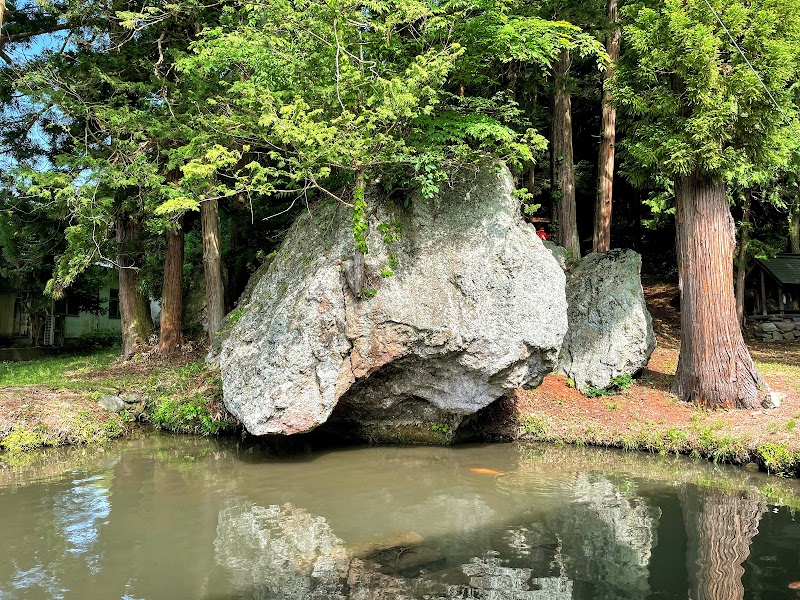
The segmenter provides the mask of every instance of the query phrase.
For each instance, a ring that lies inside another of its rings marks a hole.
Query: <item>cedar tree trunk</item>
[[[553,203],[553,220],[558,225],[556,241],[568,251],[573,259],[580,258],[580,244],[577,230],[572,135],[571,100],[568,84],[571,62],[569,50],[561,50],[555,65],[555,89],[553,122],[552,127]]]
[[[733,258],[735,242],[734,225],[727,200],[725,184],[703,179],[695,173],[688,176],[678,176],[675,182],[676,204],[676,235],[681,305],[681,348],[673,390],[679,398],[709,408],[755,408],[767,386],[754,365],[743,339],[737,318],[733,290]]]
[[[748,188],[744,190],[744,201],[742,219],[740,229],[740,234],[738,255],[736,263],[736,275],[735,294],[737,318],[740,326],[744,326],[744,299],[747,255],[747,250],[749,242],[750,223],[750,219],[752,200],[752,190]]]
[[[593,245],[593,252],[608,252],[610,248],[610,237],[612,210],[612,201],[615,155],[616,115],[607,86],[604,86],[602,97],[602,115],[601,136],[598,163],[599,179],[595,207]],[[614,24],[615,29],[608,37],[606,44],[609,62],[606,68],[605,79],[606,84],[613,77],[614,63],[619,60],[621,31],[617,26],[618,20],[618,0],[607,0],[607,16],[610,23]]]
[[[206,304],[209,340],[212,346],[216,335],[221,329],[223,319],[225,315],[220,243],[221,238],[217,199],[206,199],[200,203],[200,211],[202,231],[204,268],[206,285]]]
[[[690,580],[692,600],[740,600],[744,598],[744,589],[741,579],[744,572],[742,564],[749,557],[751,541],[757,533],[762,511],[759,503],[738,493],[729,493],[685,485],[679,493],[688,537],[687,568]]]
[[[791,209],[789,223],[789,233],[790,253],[800,253],[800,197],[796,197]]]
[[[119,282],[119,295],[121,319],[122,341],[122,357],[128,359],[147,344],[149,337],[153,330],[153,326],[148,299],[139,291],[139,273],[135,265],[135,256],[141,252],[140,237],[141,224],[123,215],[117,218],[116,227],[116,239],[118,246]]]
[[[527,189],[530,194],[534,194],[535,176],[535,163],[531,162],[529,166],[528,173]]]
[[[179,353],[183,338],[183,277],[184,255],[184,242],[183,215],[178,220],[176,230],[167,229],[166,234],[166,247],[162,293],[162,302],[159,351],[164,354],[171,355]]]

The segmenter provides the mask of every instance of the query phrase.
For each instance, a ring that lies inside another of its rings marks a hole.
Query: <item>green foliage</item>
[[[791,475],[792,472],[797,469],[797,458],[784,444],[764,443],[758,449],[758,453],[768,471],[781,475]]]
[[[8,435],[0,440],[0,447],[9,452],[23,452],[37,449],[51,444],[51,439],[44,427],[40,425],[30,430],[18,427],[13,429]]]
[[[597,388],[593,386],[588,386],[584,392],[584,395],[589,398],[600,397],[619,394],[629,388],[633,383],[633,379],[628,375],[621,375],[612,379],[607,387],[603,389]]]
[[[100,329],[83,334],[76,339],[76,346],[91,351],[96,351],[108,348],[117,347],[121,345],[121,336],[119,332],[105,329]]]
[[[525,415],[520,419],[519,428],[520,435],[528,435],[536,438],[540,438],[545,436],[548,430],[546,421],[543,417],[531,415]]]
[[[0,362],[0,385],[12,387],[19,386],[52,386],[56,385],[60,388],[73,388],[73,383],[79,390],[93,382],[84,380],[85,375],[92,372],[107,369],[112,366],[117,357],[117,353],[113,351],[103,351],[87,356],[66,356],[46,357],[32,361],[18,362]]]
[[[735,48],[704,0],[668,0],[664,3],[646,0],[628,3],[623,8],[625,49],[612,86],[614,96],[627,118],[625,152],[627,170],[634,182],[645,185],[655,176],[673,177],[697,172],[706,176],[747,181],[749,173],[785,165],[797,144],[798,138],[762,88],[756,76]],[[797,0],[723,2],[711,0],[711,4],[740,46],[782,110],[791,116],[795,110],[792,87],[800,71],[800,5]]]
[[[686,448],[686,443],[689,437],[688,434],[675,428],[669,428],[666,432],[664,436],[667,451],[676,453],[685,452]]]
[[[216,435],[232,431],[239,423],[226,411],[222,402],[222,392],[221,379],[218,373],[211,370],[201,361],[164,373],[148,386],[147,401],[143,418],[159,428],[178,433],[185,433],[205,435]]]
[[[233,429],[237,424],[234,420],[222,417],[215,417],[209,408],[209,399],[201,394],[192,394],[194,395],[160,396],[148,407],[149,419],[153,425],[159,428],[178,433],[198,434],[203,435],[216,435]]]
[[[445,423],[437,422],[432,422],[431,425],[431,430],[435,432],[440,432],[446,435],[450,431],[450,427]]]
[[[353,207],[353,230],[356,249],[365,254],[368,247],[367,192],[375,185],[404,190],[405,204],[413,196],[430,199],[458,168],[488,157],[506,160],[513,169],[534,164],[547,143],[531,124],[528,108],[497,76],[508,65],[527,64],[542,82],[555,56],[565,48],[592,61],[605,55],[595,38],[564,20],[549,20],[550,8],[500,0],[387,1],[366,5],[350,0],[257,3],[235,0],[219,6],[184,0],[165,3],[69,1],[33,3],[26,11],[9,10],[3,32],[25,41],[56,25],[70,41],[61,48],[33,45],[31,54],[2,74],[3,97],[14,118],[4,119],[3,137],[10,142],[13,165],[0,211],[0,277],[23,266],[36,288],[58,296],[98,260],[115,261],[139,268],[142,289],[159,295],[164,231],[174,230],[178,218],[211,198],[249,205],[251,221],[260,209],[269,216],[285,215],[284,229],[299,207],[323,196]],[[118,245],[114,234],[127,227],[141,233]],[[523,197],[529,213],[537,208],[532,197]]]
[[[393,221],[390,223],[380,223],[377,228],[383,235],[383,240],[386,245],[400,240],[402,235],[402,224],[398,221]]]
[[[57,425],[49,427],[41,423],[29,427],[24,421],[14,425],[9,433],[4,437],[0,439],[0,448],[11,453],[26,452],[49,446],[58,446],[68,444],[87,444],[96,445],[105,443],[126,433],[125,419],[121,416],[114,414],[106,418],[83,408],[75,413],[56,414],[51,416],[57,420]]]
[[[240,308],[233,311],[229,314],[229,320],[230,328],[233,328],[238,323],[239,319],[243,316],[244,312],[244,308]]]

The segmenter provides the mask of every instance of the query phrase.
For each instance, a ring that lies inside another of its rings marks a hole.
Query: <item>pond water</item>
[[[250,600],[416,599],[553,600],[676,598],[697,600],[774,599],[799,597],[788,585],[800,577],[800,527],[792,507],[800,505],[800,488],[796,482],[680,457],[663,457],[606,450],[519,444],[443,447],[358,447],[281,453],[232,441],[149,435],[92,450],[76,448],[44,452],[20,461],[0,458],[0,599],[156,599]]]

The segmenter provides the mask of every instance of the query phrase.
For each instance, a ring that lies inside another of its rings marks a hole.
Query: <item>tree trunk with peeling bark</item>
[[[735,243],[735,228],[729,207],[724,183],[705,179],[695,174],[676,178],[676,239],[681,300],[681,348],[673,390],[680,399],[709,408],[755,408],[768,387],[757,370],[745,344],[737,318],[733,289],[733,259]]]
[[[598,186],[595,207],[593,245],[593,252],[608,252],[611,244],[610,238],[614,170],[615,164],[616,110],[612,104],[610,93],[605,84],[602,96],[602,115],[601,136],[598,163]],[[614,24],[615,29],[608,37],[606,44],[607,52],[609,56],[609,63],[606,68],[605,83],[609,82],[613,76],[614,64],[619,58],[621,33],[617,26],[618,20],[618,0],[607,0],[607,16],[610,23]]]
[[[183,340],[183,277],[184,255],[184,238],[183,217],[181,215],[174,230],[168,229],[165,234],[166,238],[166,244],[162,293],[162,306],[160,322],[160,339],[159,350],[162,354],[171,355],[179,353]]]
[[[203,247],[203,256],[206,290],[206,305],[209,341],[213,345],[215,337],[220,330],[225,315],[224,296],[224,288],[222,276],[221,245],[221,239],[218,200],[214,199],[205,199],[200,205]]]
[[[148,299],[139,291],[139,274],[136,263],[140,248],[141,224],[125,215],[117,217],[116,226],[116,241],[118,245],[119,283],[119,294],[122,341],[122,355],[126,360],[146,346],[153,330],[153,326]]]
[[[554,109],[551,140],[553,173],[552,191],[553,207],[553,219],[557,226],[556,242],[570,253],[571,257],[576,259],[580,257],[580,247],[577,224],[574,173],[572,131],[571,99],[568,83],[571,60],[569,50],[562,50],[556,60],[554,73],[555,79]]]
[[[736,263],[736,278],[735,293],[737,317],[740,326],[744,326],[744,302],[745,284],[747,260],[747,251],[749,242],[750,228],[750,219],[752,200],[752,190],[748,188],[743,191],[744,201],[742,219],[740,226],[739,245],[738,255]]]

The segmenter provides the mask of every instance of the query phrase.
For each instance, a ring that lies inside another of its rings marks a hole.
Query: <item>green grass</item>
[[[14,387],[25,386],[46,386],[58,389],[85,389],[87,382],[80,379],[82,375],[110,368],[119,355],[119,349],[109,349],[91,355],[46,357],[32,361],[14,362],[0,362],[0,386]]]
[[[764,443],[758,449],[758,453],[768,471],[780,475],[790,475],[798,469],[798,456],[794,455],[784,444]]]
[[[519,431],[520,435],[528,435],[539,438],[545,435],[548,429],[547,424],[544,418],[532,415],[524,415],[519,422]]]
[[[191,396],[169,397],[161,397],[152,402],[151,407],[147,417],[157,428],[179,433],[206,435],[216,435],[231,430],[237,426],[237,422],[233,419],[215,416],[211,411],[208,399],[201,394],[196,394]]]
[[[218,373],[207,367],[202,360],[183,366],[170,366],[156,363],[144,371],[131,362],[131,369],[113,369],[118,357],[118,350],[111,349],[89,355],[49,357],[27,362],[0,363],[0,386],[12,387],[29,386],[43,386],[51,389],[83,392],[84,397],[94,400],[103,393],[134,391],[141,393],[145,399],[145,409],[141,419],[160,429],[178,433],[215,435],[232,430],[239,425],[224,408],[221,397],[221,381]],[[0,443],[0,448],[17,451],[62,444],[100,443],[125,433],[127,422],[133,419],[128,413],[114,414],[105,421],[101,421],[82,410],[73,415],[63,414],[61,431],[54,434],[38,428],[15,427]]]
[[[127,432],[126,421],[126,415],[118,414],[110,414],[106,417],[99,417],[86,410],[81,410],[74,414],[58,415],[62,418],[53,431],[41,424],[31,427],[21,424],[15,425],[9,433],[0,440],[0,449],[13,453],[25,452],[48,446],[54,446],[88,444],[96,445],[105,443],[112,439],[122,436]]]
[[[592,398],[602,396],[616,395],[621,393],[633,385],[634,381],[629,375],[622,375],[612,379],[607,387],[603,389],[592,386],[588,386],[583,392],[586,397]]]
[[[787,381],[792,381],[796,382],[796,389],[800,390],[800,366],[781,362],[765,361],[755,361],[755,365],[761,374],[768,377],[773,376],[783,377]]]
[[[699,417],[683,427],[664,427],[649,419],[641,423],[638,429],[630,431],[618,431],[608,430],[596,424],[588,425],[575,424],[566,428],[543,415],[524,415],[519,417],[519,433],[524,439],[582,446],[586,445],[615,447],[630,451],[642,451],[660,454],[682,454],[715,462],[742,465],[754,462],[769,473],[784,476],[800,476],[800,455],[784,443],[760,442],[749,435],[727,433],[723,422],[716,420],[710,423],[701,423]]]

